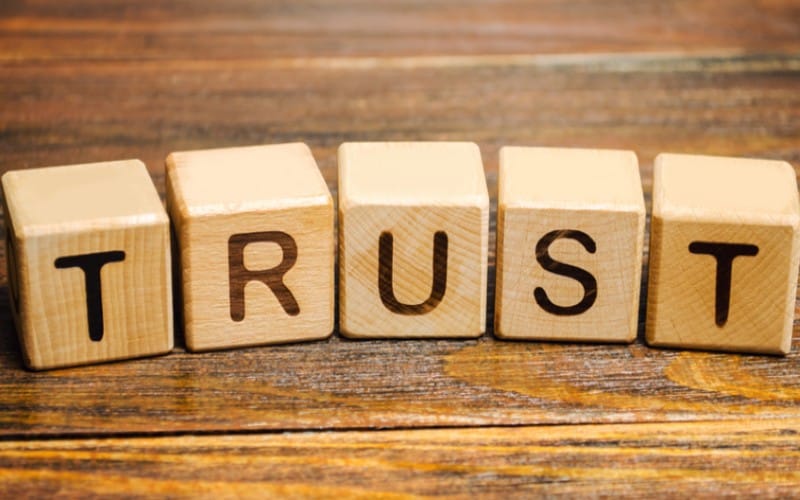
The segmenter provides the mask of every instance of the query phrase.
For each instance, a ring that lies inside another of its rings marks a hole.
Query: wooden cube
[[[167,160],[167,194],[169,210],[175,227],[180,254],[185,336],[188,349],[195,351],[320,339],[332,334],[334,314],[334,214],[332,197],[309,148],[304,143],[286,144],[172,153]]]
[[[789,164],[779,161],[662,154],[655,161],[647,320],[646,327],[648,344],[659,346],[782,354],[790,352],[799,259],[798,230],[800,223],[800,213],[795,172]]]
[[[25,364],[32,369],[45,369],[166,353],[172,349],[173,341],[169,221],[145,166],[138,160],[44,168],[7,172],[2,179],[5,202],[6,248],[12,312],[20,338]]]
[[[339,148],[340,329],[346,336],[359,338],[478,337],[485,331],[489,200],[480,152],[473,143],[421,143],[346,143]]]
[[[633,342],[637,333],[643,243],[646,212],[636,156],[630,151],[593,150],[520,147],[503,147],[500,154],[495,324],[495,334],[500,338],[611,342]]]

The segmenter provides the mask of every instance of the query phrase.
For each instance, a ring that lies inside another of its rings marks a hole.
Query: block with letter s
[[[500,153],[497,240],[497,276],[495,318],[495,333],[500,338],[600,342],[632,342],[637,334],[642,254],[645,223],[645,208],[637,159],[633,151],[523,147],[503,147]]]

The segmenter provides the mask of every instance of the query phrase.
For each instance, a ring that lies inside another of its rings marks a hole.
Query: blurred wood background
[[[348,140],[471,140],[481,145],[492,197],[496,194],[497,151],[502,144],[631,148],[639,155],[646,192],[651,189],[653,157],[663,151],[784,159],[800,167],[800,2],[787,0],[523,0],[274,1],[4,0],[0,4],[0,171],[135,157],[144,160],[163,194],[164,158],[170,151],[304,140],[311,146],[331,188],[336,187],[336,147]],[[323,342],[195,354],[180,347],[167,357],[41,373],[24,371],[10,316],[4,270],[0,284],[0,496],[170,495],[175,496],[395,496],[646,495],[794,495],[800,485],[800,329],[795,328],[794,353],[784,358],[650,349],[640,340],[630,346],[500,342],[489,333],[475,341],[349,341],[336,335]]]

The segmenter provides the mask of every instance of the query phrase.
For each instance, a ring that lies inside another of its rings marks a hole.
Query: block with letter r
[[[798,243],[800,212],[795,172],[788,163],[779,161],[667,154],[662,154],[655,160],[648,302],[646,329],[648,343],[657,346],[779,354],[790,352],[800,250]]]
[[[181,284],[186,343],[190,350],[197,351],[320,339],[328,336],[333,332],[334,292],[334,214],[332,197],[309,148],[305,144],[295,143],[172,153],[167,160],[167,203],[174,225],[181,266]]]

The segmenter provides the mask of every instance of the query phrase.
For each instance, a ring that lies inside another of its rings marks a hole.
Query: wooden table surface
[[[653,157],[663,151],[784,159],[800,167],[800,1],[775,0],[400,0],[205,1],[1,0],[0,5],[0,170],[141,157],[163,194],[165,156],[175,150],[300,141],[310,144],[332,189],[336,183],[336,147],[349,140],[471,140],[480,145],[494,202],[500,145],[545,145],[633,149],[639,154],[645,190],[651,190]],[[25,371],[11,323],[4,272],[0,282],[0,496],[171,495],[177,496],[346,495],[369,497],[419,495],[474,496],[655,494],[717,496],[721,494],[797,495],[800,484],[800,327],[795,323],[794,353],[784,358],[651,349],[640,340],[629,346],[497,341],[491,333],[472,341],[351,341],[336,335],[324,342],[191,354],[180,346],[166,357],[39,373]]]

